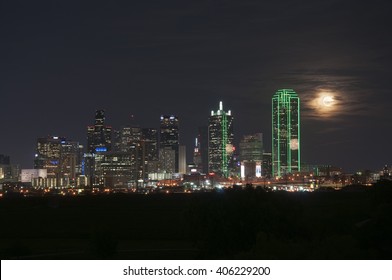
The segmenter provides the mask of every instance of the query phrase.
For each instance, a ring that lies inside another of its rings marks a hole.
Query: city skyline
[[[109,124],[105,120],[106,116],[106,111],[102,109],[96,109],[95,112],[95,125],[87,125],[87,133],[84,139],[74,139],[66,135],[62,135],[51,133],[49,133],[46,135],[37,136],[35,140],[39,142],[39,139],[45,139],[45,137],[54,138],[60,139],[61,138],[76,142],[83,146],[83,150],[87,153],[91,153],[91,144],[89,144],[91,141],[91,134],[94,133],[94,129],[98,121],[98,127],[102,126],[105,121],[105,128],[106,127],[115,132],[117,128],[123,129],[130,125],[125,125],[126,121],[119,127],[115,127]],[[131,121],[134,125],[140,129],[154,129],[159,131],[162,124],[162,119],[165,118],[170,119],[170,117],[175,118],[177,127],[176,129],[178,130],[178,117],[173,115],[165,115],[167,116],[160,115],[159,120],[157,120],[154,128],[149,128],[141,127],[139,123],[135,122],[135,115],[130,115],[129,121]],[[30,165],[26,167],[22,165],[20,168],[31,168],[36,166],[36,148],[35,146],[32,152],[33,156],[30,160]],[[234,140],[230,141],[234,143],[234,149],[239,148],[240,139],[247,135],[238,135],[234,134]],[[192,143],[185,143],[185,145],[187,150],[192,151],[194,147],[193,147]],[[270,147],[264,148],[264,153],[271,153],[273,150],[272,144]],[[318,163],[310,162],[305,159],[305,164],[331,164],[330,162],[326,162]],[[187,163],[192,163],[193,158],[192,153],[188,153]],[[279,89],[271,98],[272,100],[271,105],[276,97],[277,93],[288,90]],[[10,156],[12,164],[21,164],[12,160],[13,157],[6,153],[2,153],[6,156]],[[220,105],[219,109],[216,113],[217,116],[219,110],[223,112],[222,101],[219,101]],[[324,95],[324,99],[319,102],[335,102],[335,100],[326,100]],[[112,139],[107,139],[104,141],[114,141],[116,136],[113,134]],[[372,171],[379,170],[386,164],[389,165],[387,163],[381,165],[378,169],[376,168]],[[346,170],[343,168],[343,170],[347,172],[352,171],[361,171],[359,170]],[[290,89],[296,96],[297,99],[300,99],[296,93],[291,89]],[[195,134],[197,137],[197,128],[195,128]],[[268,131],[262,131],[263,134],[268,133]],[[229,115],[231,118],[231,110],[229,110]],[[267,141],[270,139],[263,139],[263,141]],[[273,128],[273,123],[269,129]],[[274,174],[280,176],[284,173],[280,174]],[[177,130],[177,133],[181,134],[181,129],[179,133]],[[343,167],[336,164],[337,167]],[[102,113],[102,117],[98,116]],[[182,146],[184,143],[180,142]],[[106,138],[109,136],[103,136]],[[109,151],[106,148],[105,151]],[[329,106],[327,103],[327,107]],[[366,168],[370,170],[370,168]]]
[[[364,169],[379,170],[385,164],[391,164],[392,153],[388,148],[392,137],[390,129],[392,117],[388,110],[392,100],[388,83],[392,76],[390,68],[392,46],[388,28],[388,2],[324,1],[282,1],[278,3],[260,3],[256,1],[226,2],[192,1],[185,3],[177,1],[142,3],[110,3],[96,1],[94,7],[80,3],[55,3],[43,1],[39,3],[4,1],[0,4],[0,31],[3,39],[0,45],[0,91],[3,106],[0,114],[3,124],[0,154],[10,155],[12,163],[19,163],[23,167],[32,166],[36,138],[51,134],[62,136],[85,143],[85,127],[91,124],[91,113],[102,107],[108,114],[107,123],[115,127],[122,127],[132,114],[141,127],[158,127],[159,115],[174,114],[181,120],[181,142],[188,146],[188,155],[199,126],[207,125],[209,112],[220,100],[235,113],[235,133],[237,145],[241,136],[260,132],[264,134],[266,152],[271,150],[271,97],[278,88],[293,88],[301,98],[302,160],[308,163],[337,165],[350,172]]]

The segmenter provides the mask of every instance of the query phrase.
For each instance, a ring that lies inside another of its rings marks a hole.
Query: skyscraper
[[[11,161],[9,156],[0,154],[0,182],[7,181],[17,181],[19,176],[20,171],[19,169],[19,165],[11,164]]]
[[[272,170],[273,176],[279,176],[300,171],[300,100],[296,92],[291,89],[279,89],[274,95],[272,99]]]
[[[176,173],[175,170],[175,151],[170,147],[162,147],[159,151],[159,172],[162,173],[167,173],[171,174]]]
[[[263,152],[263,168],[262,166],[263,172],[263,176],[265,176],[267,178],[271,178],[272,174],[272,153],[267,152]]]
[[[120,136],[119,141],[121,142],[115,144],[119,149],[118,151],[124,152],[128,152],[131,148],[131,146],[137,143],[139,143],[142,139],[142,131],[140,127],[138,126],[124,126],[120,131]]]
[[[77,176],[81,174],[81,162],[83,150],[83,146],[78,143],[79,142],[73,141],[68,141],[62,140],[61,144],[59,168],[60,180],[60,185],[74,185],[76,180]]]
[[[112,130],[111,126],[105,125],[105,114],[104,110],[97,110],[95,116],[95,124],[92,126],[88,126],[87,135],[87,152],[92,154],[98,151],[102,152],[103,151],[111,151],[112,142],[111,137],[112,139]]]
[[[46,186],[51,187],[62,187],[72,185],[74,185],[76,177],[81,174],[81,155],[83,147],[77,142],[68,140],[64,137],[52,136],[37,138],[37,147],[34,162],[34,169],[47,169],[47,177]]]
[[[144,142],[145,156],[145,160],[149,161],[150,162],[154,161],[158,161],[158,136],[157,129],[153,128],[143,128],[142,131],[142,138]]]
[[[65,138],[60,137],[56,136],[49,136],[47,137],[37,138],[36,154],[34,160],[34,169],[47,169],[47,187],[57,187],[59,183],[60,175],[60,169],[61,147],[61,143],[65,142]]]
[[[182,174],[186,174],[187,172],[186,152],[186,146],[184,145],[180,145],[179,148],[179,173]]]
[[[107,179],[108,173],[111,177],[114,173],[118,184],[119,183],[128,181],[129,186],[141,185],[139,183],[148,179],[148,172],[157,172],[158,168],[158,136],[157,129],[151,128],[142,128],[134,122],[133,115],[130,124],[124,126],[119,130],[115,130],[115,138],[113,144],[113,152],[107,153],[104,158],[104,168],[105,184],[112,181]]]
[[[146,176],[146,170],[147,162],[145,159],[145,151],[143,135],[143,129],[136,123],[133,115],[131,115],[130,122],[115,133],[115,140],[113,144],[114,148],[115,154],[114,158],[118,158],[116,164],[121,167],[124,171],[128,168],[130,177],[128,178],[130,186],[136,186],[139,179],[145,180]],[[127,177],[126,173],[121,172],[116,175],[118,180],[123,176]],[[114,155],[109,154],[105,156],[105,160],[110,159]],[[123,155],[119,154],[123,152]],[[121,162],[122,159],[125,162]],[[111,166],[110,164],[107,166]]]
[[[126,189],[129,187],[136,187],[138,180],[140,177],[140,170],[137,159],[138,153],[138,149],[137,144],[133,144],[129,147],[128,152],[108,152],[104,154],[102,159],[100,163],[100,168],[102,169],[103,183],[106,188],[119,188]]]
[[[209,119],[208,134],[209,141],[208,152],[208,160],[209,172],[213,172],[225,177],[229,177],[229,166],[230,158],[232,154],[233,150],[233,140],[234,136],[233,131],[233,117],[230,110],[226,112],[223,109],[223,103],[220,101],[219,108],[216,112],[212,111]]]
[[[245,135],[240,143],[240,149],[241,171],[241,178],[257,178],[261,177],[262,173],[263,153],[263,137],[262,133],[257,133],[253,135]]]
[[[87,127],[87,152],[84,158],[84,173],[89,179],[89,184],[90,186],[103,184],[102,170],[100,168],[100,163],[103,158],[103,153],[111,151],[112,145],[112,127],[105,125],[105,114],[104,110],[97,110],[95,114],[95,124]]]
[[[193,156],[193,161],[198,171],[205,174],[208,173],[208,128],[207,126],[203,126],[198,128],[198,134],[196,139],[195,140],[195,144]]]
[[[177,173],[179,172],[179,124],[178,117],[173,115],[162,115],[160,119],[160,149],[171,148],[174,152],[174,172]]]

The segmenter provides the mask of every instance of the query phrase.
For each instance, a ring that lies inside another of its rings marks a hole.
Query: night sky
[[[180,120],[180,141],[191,150],[198,126],[207,125],[210,112],[217,109],[219,101],[223,101],[224,107],[231,110],[235,118],[235,136],[237,144],[243,134],[264,132],[265,150],[271,152],[271,99],[276,90],[282,88],[293,88],[301,97],[302,160],[308,163],[337,165],[348,171],[363,169],[380,170],[383,165],[392,163],[391,143],[392,139],[391,89],[389,84],[392,80],[392,46],[390,6],[389,1],[250,1],[205,1],[201,0],[159,1],[28,1],[2,0],[0,4],[0,73],[1,119],[0,154],[10,155],[13,163],[19,163],[24,168],[32,168],[37,136],[56,135],[86,143],[86,126],[93,123],[96,109],[106,109],[107,123],[115,128],[128,123],[132,114],[142,127],[158,127],[160,114],[176,114]],[[333,109],[327,112],[317,106],[317,98],[325,93],[334,97]]]

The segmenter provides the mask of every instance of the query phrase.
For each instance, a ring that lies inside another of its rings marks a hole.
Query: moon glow
[[[327,107],[329,107],[333,106],[334,100],[333,96],[331,96],[327,95],[329,96],[324,96],[322,99],[322,104]]]
[[[323,90],[314,94],[313,96],[308,102],[309,107],[313,109],[314,115],[320,118],[329,118],[334,116],[340,112],[341,108],[341,103],[340,99],[339,94],[338,92],[334,92],[327,90]]]

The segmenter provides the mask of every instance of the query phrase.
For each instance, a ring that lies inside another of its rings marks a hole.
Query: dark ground
[[[216,193],[182,194],[123,195],[64,197],[57,196],[28,198],[6,197],[0,200],[0,259],[392,259],[392,183],[384,182],[370,188],[353,187],[340,191],[306,193],[264,192],[261,188],[240,190],[232,190]]]

